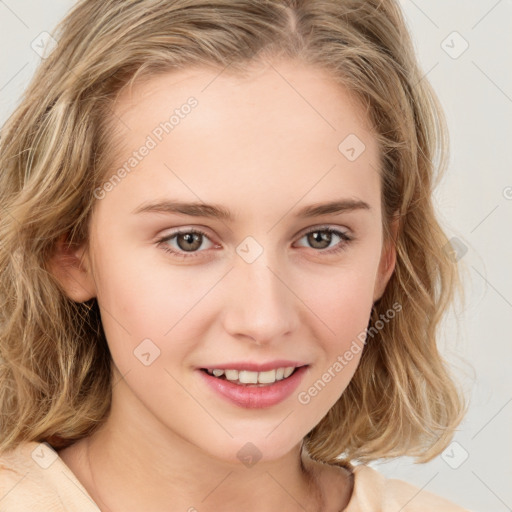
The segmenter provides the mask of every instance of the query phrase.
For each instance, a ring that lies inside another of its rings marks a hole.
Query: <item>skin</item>
[[[300,452],[302,439],[324,416],[346,388],[359,362],[360,352],[307,404],[300,404],[297,394],[310,388],[366,328],[373,302],[381,296],[395,266],[395,247],[383,240],[378,148],[363,112],[351,96],[325,73],[295,61],[280,61],[256,66],[247,78],[204,68],[162,74],[123,92],[115,105],[115,136],[119,149],[117,163],[120,167],[163,120],[193,95],[199,103],[124,179],[96,203],[90,223],[90,245],[68,248],[62,242],[51,265],[70,297],[77,302],[97,297],[114,367],[112,410],[103,427],[59,453],[103,511],[223,511],[340,510],[350,499],[352,481],[345,470],[314,462]],[[298,389],[282,403],[262,409],[245,409],[225,401],[204,384],[196,368],[234,361],[266,362],[287,358],[310,365]],[[234,221],[167,213],[131,213],[144,202],[169,199],[215,203],[232,211]],[[295,213],[304,206],[339,199],[366,201],[370,208],[299,219]],[[173,234],[178,227],[205,231],[188,260],[164,252],[164,245],[187,254],[176,238],[160,244],[157,240]],[[338,254],[324,252],[344,243],[337,235],[322,246],[304,232],[328,226],[354,237]],[[337,149],[348,134],[356,134],[367,148],[353,163]],[[159,348],[160,356],[147,367],[134,356],[134,349],[147,337]],[[264,252],[250,264],[235,251],[248,235],[255,239]],[[262,457],[253,467],[245,467],[236,454],[248,441],[257,447]]]

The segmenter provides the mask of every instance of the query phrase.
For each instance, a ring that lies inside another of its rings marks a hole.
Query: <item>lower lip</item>
[[[290,377],[265,386],[249,385],[239,385],[226,380],[217,378],[202,370],[198,370],[205,382],[216,392],[224,398],[238,406],[246,408],[265,408],[279,403],[289,397],[298,386],[308,366],[304,366],[297,369]]]

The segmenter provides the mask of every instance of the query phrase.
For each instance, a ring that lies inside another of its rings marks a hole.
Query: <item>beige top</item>
[[[100,512],[99,508],[69,468],[54,450],[47,443],[27,442],[0,457],[0,512]],[[359,465],[354,467],[354,487],[352,496],[344,512],[432,512],[469,512],[440,497],[400,480],[388,479],[369,466]]]

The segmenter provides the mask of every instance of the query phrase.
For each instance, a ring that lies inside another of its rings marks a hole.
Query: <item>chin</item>
[[[212,456],[229,464],[239,465],[243,465],[249,468],[261,462],[269,462],[277,460],[283,457],[302,441],[300,437],[295,444],[292,442],[289,435],[285,435],[285,439],[279,436],[274,439],[270,439],[273,435],[263,434],[261,433],[253,435],[238,436],[227,440],[223,443],[214,442],[215,446],[214,451],[209,446],[206,451]]]

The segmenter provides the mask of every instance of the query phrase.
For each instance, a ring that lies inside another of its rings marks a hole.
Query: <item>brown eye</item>
[[[348,243],[354,239],[344,232],[331,228],[316,228],[304,234],[301,239],[306,239],[308,248],[316,249],[320,252],[324,252],[330,254],[335,253],[345,248]],[[339,240],[336,244],[337,238]],[[333,243],[334,241],[334,245],[330,245]]]
[[[176,242],[178,246],[181,250],[188,251],[194,251],[200,248],[202,244],[202,235],[194,232],[186,233],[180,234],[176,236]]]
[[[323,249],[328,248],[330,244],[332,239],[332,233],[325,231],[317,231],[313,232],[310,232],[307,236],[308,241],[313,248],[319,249]]]
[[[206,247],[206,249],[213,247],[214,245],[209,239],[206,233],[191,229],[179,231],[158,240],[158,246],[174,256],[186,258],[200,255],[204,250],[199,250],[204,244],[205,240],[208,240],[211,245]]]

